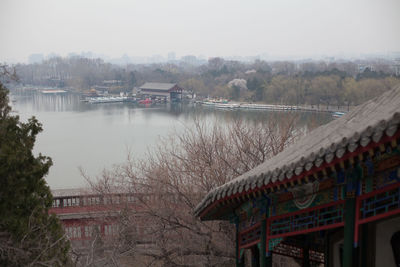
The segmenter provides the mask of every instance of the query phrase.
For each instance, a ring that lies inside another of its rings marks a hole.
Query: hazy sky
[[[147,56],[158,54],[165,56],[168,52],[175,51],[178,57],[189,54],[210,56],[253,55],[267,53],[272,56],[325,54],[330,55],[342,53],[385,53],[389,51],[400,51],[400,0],[246,0],[139,0],[107,0],[0,0],[0,61],[26,61],[28,56],[33,53],[47,54],[53,52],[64,56],[71,52],[89,51],[113,57],[118,57],[125,53],[131,56]]]

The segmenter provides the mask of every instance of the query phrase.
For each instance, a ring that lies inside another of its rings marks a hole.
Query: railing
[[[269,245],[269,241],[285,237],[308,233],[323,230],[344,226],[344,200],[334,202],[315,207],[302,210],[288,214],[271,217],[267,219],[267,251],[272,247]]]

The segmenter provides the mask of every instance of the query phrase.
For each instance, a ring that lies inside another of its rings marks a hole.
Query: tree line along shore
[[[38,86],[47,86],[61,88],[69,87],[80,92],[86,92],[94,88],[106,90],[110,93],[130,92],[146,82],[157,82],[176,83],[189,92],[201,99],[206,98],[223,98],[239,102],[310,106],[315,108],[335,106],[339,109],[359,104],[388,90],[400,81],[398,67],[392,61],[380,59],[373,60],[335,61],[283,61],[269,62],[258,60],[250,63],[214,58],[209,59],[207,63],[202,65],[192,65],[182,62],[151,64],[146,65],[142,64],[115,65],[105,62],[101,59],[94,59],[75,57],[63,58],[57,57],[33,64],[14,64],[20,83]]]

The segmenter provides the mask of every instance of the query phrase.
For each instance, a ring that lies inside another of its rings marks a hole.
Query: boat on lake
[[[141,104],[152,104],[152,100],[150,98],[146,98],[148,99],[141,100],[137,103]]]
[[[44,94],[63,94],[68,92],[64,90],[54,89],[50,89],[48,90],[41,90],[41,93]]]
[[[341,117],[346,113],[342,112],[335,112],[331,115],[336,118],[337,118]]]
[[[216,103],[214,106],[215,108],[220,109],[236,109],[240,107],[240,105],[239,104],[227,103]]]
[[[214,106],[218,104],[228,104],[229,102],[228,100],[224,99],[207,99],[201,102],[201,104],[205,106]]]
[[[91,97],[87,98],[88,102],[92,104],[106,103],[110,103],[125,102],[129,100],[129,98],[125,96],[111,96],[109,97]]]

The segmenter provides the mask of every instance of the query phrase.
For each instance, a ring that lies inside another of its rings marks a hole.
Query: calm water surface
[[[184,127],[192,125],[195,117],[203,118],[209,126],[215,123],[224,124],[233,119],[238,118],[249,122],[268,119],[272,112],[258,111],[228,111],[208,109],[186,105],[169,105],[147,108],[128,103],[90,104],[79,101],[79,96],[74,94],[56,95],[46,95],[36,92],[29,92],[13,91],[11,95],[13,109],[17,111],[22,120],[26,121],[30,116],[36,116],[43,125],[44,131],[39,134],[34,150],[36,154],[41,153],[52,158],[53,164],[46,179],[52,189],[81,187],[87,184],[81,176],[78,168],[82,167],[89,175],[94,176],[98,174],[105,168],[111,168],[113,164],[123,163],[129,150],[135,158],[143,158],[147,150],[158,141],[160,137],[165,137],[176,132],[182,131]],[[319,124],[325,123],[332,119],[329,114],[301,113],[300,124],[304,125],[311,120]]]

